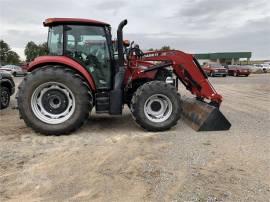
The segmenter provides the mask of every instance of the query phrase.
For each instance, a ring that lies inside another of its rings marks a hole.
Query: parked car
[[[11,74],[7,72],[0,69],[0,109],[4,109],[8,107],[9,105],[10,100],[10,96],[15,92],[15,84],[14,82]]]
[[[26,75],[27,72],[25,72],[27,71],[18,66],[14,65],[4,65],[6,66],[2,66],[1,69],[2,70],[4,70],[11,73],[13,76],[21,76],[19,75],[23,76]]]
[[[265,73],[269,72],[270,70],[270,65],[268,64],[255,64],[254,67],[255,69],[260,70],[261,70]]]
[[[203,67],[204,72],[209,76],[213,77],[216,76],[221,76],[226,77],[228,74],[228,72],[226,68],[225,68],[220,64],[215,63],[211,63],[209,64],[205,64]]]
[[[262,64],[262,65],[264,72],[269,72],[270,70],[270,64],[266,63]]]
[[[249,76],[250,72],[251,73],[250,69],[244,66],[236,65],[228,65],[228,75],[235,76],[235,77],[238,76]]]

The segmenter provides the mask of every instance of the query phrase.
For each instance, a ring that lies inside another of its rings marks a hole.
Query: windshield
[[[50,27],[49,30],[48,39],[48,43],[49,55],[63,55],[63,26],[61,25],[57,25],[59,26]]]

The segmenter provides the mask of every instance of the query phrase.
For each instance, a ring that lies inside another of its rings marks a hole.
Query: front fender
[[[76,70],[78,72],[86,79],[88,83],[91,88],[91,90],[96,91],[96,88],[94,80],[92,76],[82,65],[75,61],[65,56],[40,56],[30,63],[28,68],[27,69],[28,72],[34,71],[33,70],[46,65],[55,64],[67,66],[72,69]]]

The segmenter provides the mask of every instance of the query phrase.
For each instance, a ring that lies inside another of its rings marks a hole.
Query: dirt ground
[[[44,136],[36,134],[19,119],[18,111],[14,109],[15,99],[13,95],[10,109],[0,111],[0,201],[163,201],[270,201],[270,78],[270,74],[263,74],[259,75],[252,75],[248,78],[240,77],[214,78],[210,79],[216,89],[225,97],[221,110],[232,123],[232,127],[229,131],[221,132],[196,132],[180,121],[176,127],[167,132],[157,133],[146,132],[133,122],[130,112],[126,109],[123,117],[111,117],[103,115],[91,115],[87,124],[76,132],[68,136]],[[179,93],[188,94],[182,87]],[[21,78],[16,78],[16,83],[20,82]]]

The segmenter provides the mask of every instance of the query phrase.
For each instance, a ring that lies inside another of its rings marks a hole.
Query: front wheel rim
[[[171,116],[172,112],[172,103],[170,99],[166,96],[162,94],[157,94],[153,95],[147,99],[144,105],[144,113],[147,118],[151,121],[156,123],[160,123],[165,121]]]
[[[68,87],[61,83],[55,82],[47,82],[37,87],[32,95],[31,100],[31,107],[33,112],[38,119],[45,123],[50,124],[60,124],[68,120],[72,116],[75,111],[75,97],[72,91]]]

